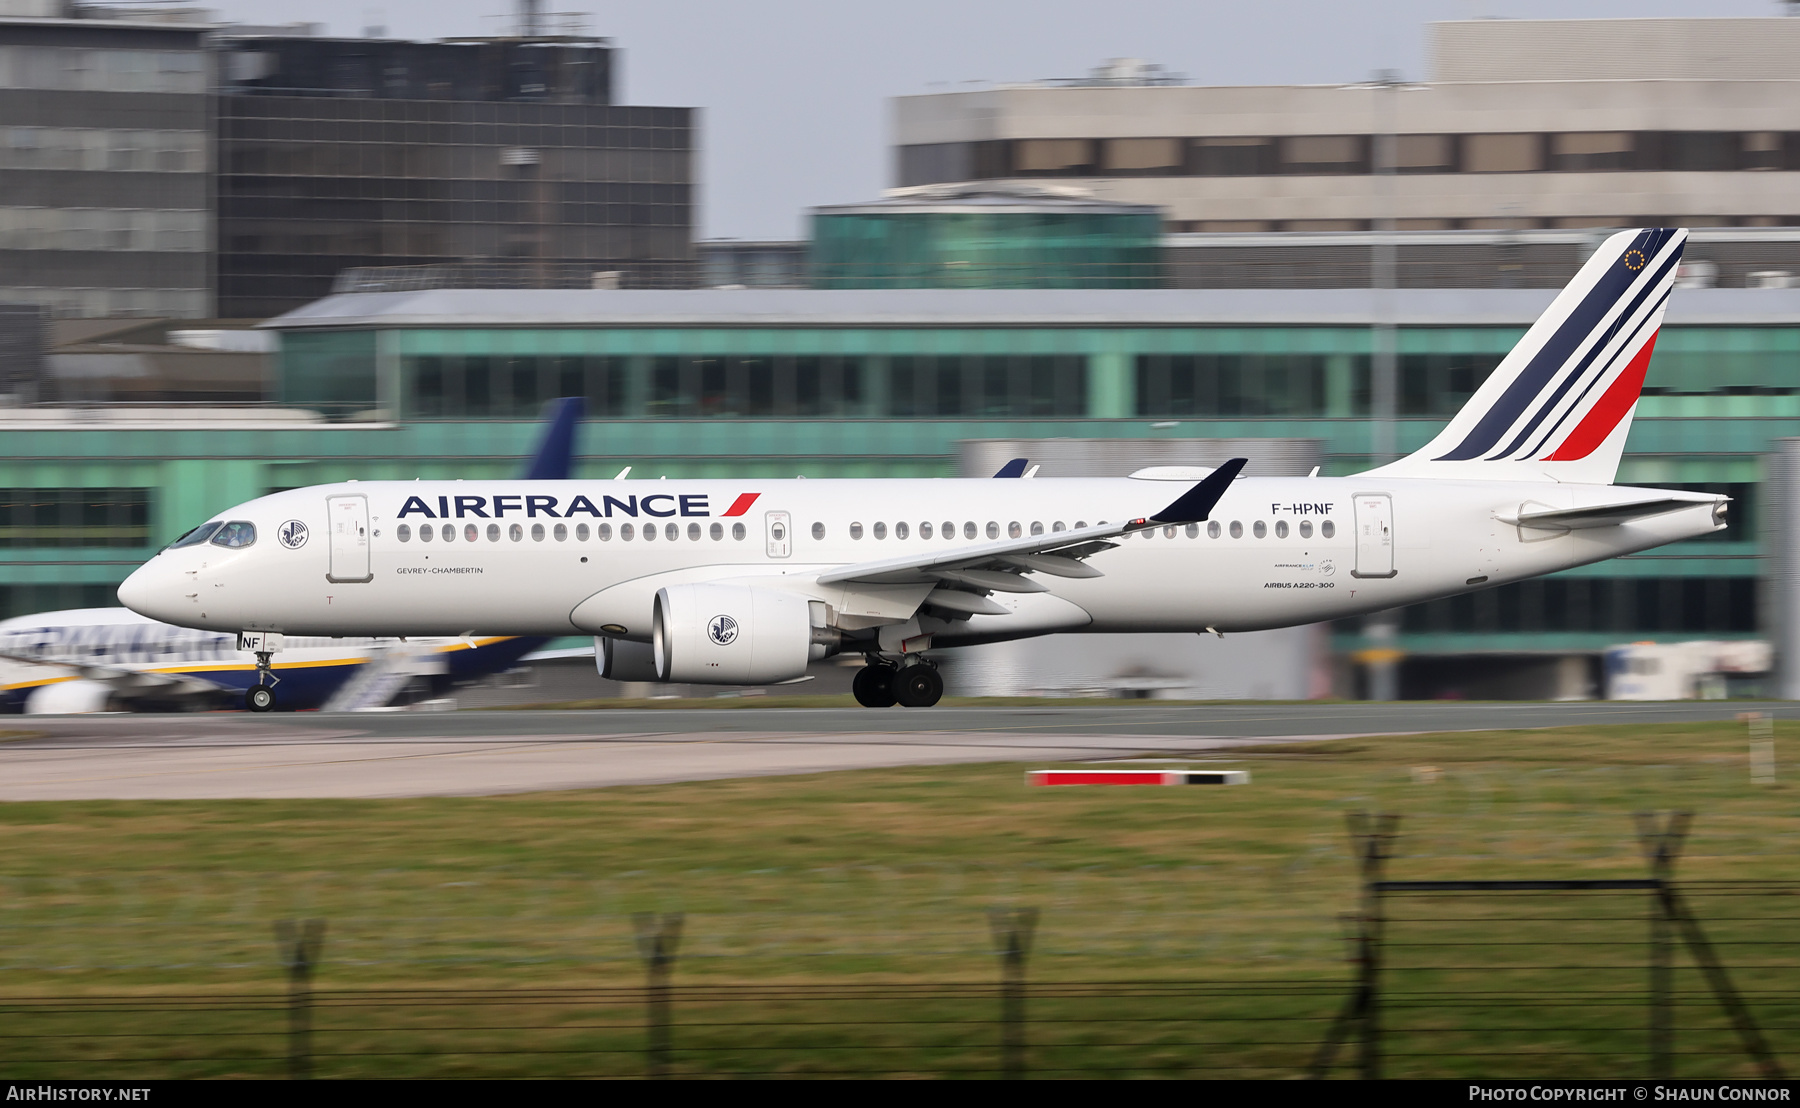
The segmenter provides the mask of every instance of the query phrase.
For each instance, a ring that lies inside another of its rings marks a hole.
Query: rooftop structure
[[[1153,207],[1097,198],[1087,190],[1054,184],[1013,182],[918,186],[892,190],[880,201],[812,209],[811,283],[817,288],[1150,288],[1162,284],[1159,250],[1161,212]]]

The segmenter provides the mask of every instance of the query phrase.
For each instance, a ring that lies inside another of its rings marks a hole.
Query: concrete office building
[[[197,318],[210,313],[208,55],[204,47],[205,13],[192,9],[78,7],[65,0],[3,0],[0,4],[0,166],[0,301],[37,305],[56,316],[151,315]]]
[[[1706,227],[1800,225],[1800,18],[1735,19],[1481,20],[1430,25],[1430,73],[1423,83],[1241,87],[1177,86],[1158,73],[1137,81],[1115,68],[1096,78],[897,98],[893,105],[894,184],[1049,178],[1088,185],[1101,198],[1161,206],[1173,232],[1366,231],[1392,219],[1401,230],[1564,228],[1666,224]],[[1389,157],[1382,136],[1395,136]]]

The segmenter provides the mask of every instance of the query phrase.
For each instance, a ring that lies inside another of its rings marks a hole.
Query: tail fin
[[[1385,475],[1470,480],[1530,480],[1606,484],[1613,481],[1687,236],[1686,229],[1658,228],[1623,232],[1610,236],[1447,426],[1425,448],[1377,471]]]
[[[583,397],[563,397],[552,401],[546,408],[547,419],[539,446],[527,465],[523,477],[527,480],[565,480],[572,477],[575,433],[584,412],[585,402]]]

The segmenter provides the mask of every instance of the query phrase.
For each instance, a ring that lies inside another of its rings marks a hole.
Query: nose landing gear
[[[281,680],[272,670],[272,651],[260,650],[254,652],[256,661],[257,683],[248,688],[245,695],[245,704],[247,709],[253,712],[265,712],[272,711],[276,705],[274,686]]]
[[[853,692],[859,704],[865,707],[888,707],[897,704],[907,707],[930,707],[938,703],[943,693],[943,679],[934,665],[921,657],[909,656],[904,665],[897,666],[872,655],[867,664],[853,679]]]

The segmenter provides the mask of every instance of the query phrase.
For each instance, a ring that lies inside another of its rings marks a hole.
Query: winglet
[[[1028,462],[1028,458],[1015,458],[1008,461],[999,471],[994,474],[994,478],[1019,478],[1024,475]]]
[[[581,397],[565,397],[552,401],[548,409],[549,417],[543,437],[524,474],[525,480],[566,480],[572,475],[575,430],[584,412],[585,400]]]
[[[1162,511],[1150,517],[1151,521],[1163,524],[1173,524],[1206,521],[1211,511],[1247,463],[1246,458],[1234,458],[1224,463]]]

